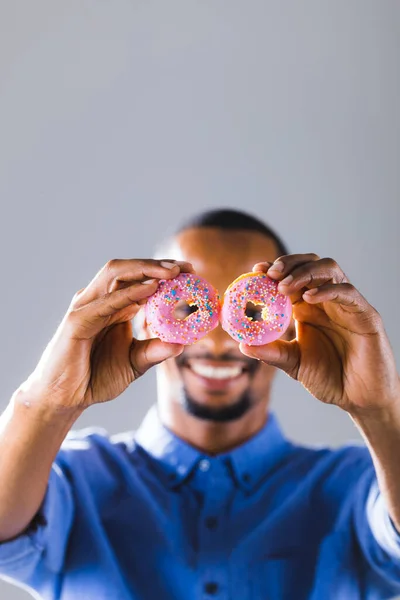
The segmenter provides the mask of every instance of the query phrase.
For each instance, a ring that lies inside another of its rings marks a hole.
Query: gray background
[[[208,0],[30,1],[0,0],[0,124],[1,364],[2,370],[0,408],[4,408],[15,388],[33,369],[77,289],[84,287],[108,259],[151,256],[154,244],[183,217],[206,207],[226,206],[243,207],[265,219],[285,238],[292,252],[313,252],[336,259],[356,286],[382,314],[399,364],[400,343],[398,259],[399,255],[400,131],[399,93],[400,3],[394,0],[324,1]],[[347,415],[336,408],[324,406],[281,372],[275,383],[273,405],[288,436],[305,443],[336,445],[361,438]],[[155,398],[155,375],[150,373],[111,404],[90,408],[75,426],[99,425],[113,432],[136,427]],[[1,582],[0,597],[8,600],[26,598],[26,593]]]

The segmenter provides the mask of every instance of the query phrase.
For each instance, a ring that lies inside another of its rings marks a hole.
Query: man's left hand
[[[273,263],[258,263],[252,270],[267,272],[268,276],[279,281],[278,292],[289,296],[292,302],[297,337],[290,341],[278,340],[262,347],[240,345],[242,353],[279,368],[298,381],[315,397],[323,402],[336,405],[350,413],[369,412],[376,409],[391,410],[400,402],[400,382],[393,353],[380,315],[351,283],[337,263],[331,258],[321,258],[314,254],[283,255]],[[282,270],[276,270],[280,263]]]

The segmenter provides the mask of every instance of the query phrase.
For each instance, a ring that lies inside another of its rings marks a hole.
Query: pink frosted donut
[[[145,308],[148,325],[151,333],[163,341],[187,345],[194,343],[206,335],[219,324],[220,302],[217,291],[204,279],[196,275],[187,273],[182,273],[172,280],[161,280],[157,290],[148,300]],[[174,312],[178,304],[187,308],[197,306],[198,310],[181,319],[175,317]]]
[[[292,305],[289,297],[277,292],[278,283],[262,272],[253,272],[242,275],[230,284],[225,293],[221,313],[221,321],[222,327],[234,340],[250,345],[263,345],[279,339],[287,329],[290,323],[292,312]],[[260,320],[254,320],[246,315],[246,309],[248,301],[260,308]]]

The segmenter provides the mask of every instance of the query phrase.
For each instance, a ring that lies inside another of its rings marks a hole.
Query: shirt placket
[[[233,490],[232,481],[225,465],[219,459],[202,459],[199,464],[200,475],[203,480],[205,493],[198,526],[198,540],[199,544],[198,563],[199,575],[198,579],[199,587],[198,597],[204,600],[229,600],[229,557],[228,514],[229,503]]]

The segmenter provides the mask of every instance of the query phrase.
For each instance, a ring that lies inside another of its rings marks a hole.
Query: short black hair
[[[258,218],[243,211],[232,209],[214,209],[199,213],[184,221],[176,232],[176,235],[188,229],[195,228],[215,227],[224,230],[239,230],[256,231],[261,233],[275,242],[278,252],[278,256],[283,256],[289,254],[289,250],[287,246],[278,234],[269,226]]]

